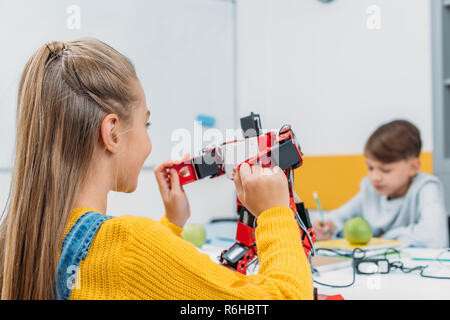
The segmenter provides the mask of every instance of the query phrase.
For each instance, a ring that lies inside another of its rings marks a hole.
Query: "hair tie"
[[[67,49],[68,49],[68,45],[64,42],[60,41],[53,41],[55,42],[46,43],[46,46],[49,51],[50,51],[51,55],[57,55],[60,53],[61,53]]]

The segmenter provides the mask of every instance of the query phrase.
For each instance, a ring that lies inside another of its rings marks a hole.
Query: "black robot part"
[[[214,149],[206,152],[202,155],[193,159],[193,163],[198,178],[201,179],[210,176],[214,176],[220,174],[220,165],[219,161],[215,155]]]
[[[281,144],[276,145],[271,151],[271,158],[273,162],[283,170],[290,168],[295,169],[301,165],[302,160],[295,146],[293,141],[288,141]]]
[[[240,120],[241,126],[242,131],[243,129],[244,136],[245,138],[249,138],[257,136],[259,136],[262,128],[261,126],[260,115],[258,114],[254,114],[252,111],[249,116],[241,118]]]

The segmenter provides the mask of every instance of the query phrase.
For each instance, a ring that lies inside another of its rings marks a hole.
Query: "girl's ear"
[[[108,114],[103,120],[101,126],[100,138],[101,142],[104,146],[105,150],[107,150],[112,153],[116,153],[118,150],[118,144],[119,140],[117,132],[118,132],[119,119],[116,114]]]

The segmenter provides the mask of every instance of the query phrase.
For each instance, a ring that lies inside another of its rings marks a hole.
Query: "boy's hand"
[[[333,235],[335,231],[336,227],[332,221],[330,220],[329,220],[322,223],[322,221],[317,221],[313,224],[313,228],[316,232],[316,240],[320,241],[323,240],[329,240]]]
[[[233,169],[233,179],[236,187],[238,198],[247,209],[256,217],[260,215],[264,211],[271,208],[279,206],[289,206],[289,199],[288,182],[285,174],[279,167],[269,168],[263,168],[257,164],[250,167],[247,163],[243,163],[238,171],[237,167]]]
[[[154,171],[166,212],[166,216],[169,221],[182,228],[190,216],[190,206],[186,195],[181,185],[180,184],[178,175],[175,169],[167,169],[179,161],[166,161],[158,166]],[[180,162],[184,161],[190,156],[186,154]]]

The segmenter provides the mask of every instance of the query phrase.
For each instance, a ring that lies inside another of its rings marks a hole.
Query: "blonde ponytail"
[[[58,41],[48,43],[39,48],[26,64],[20,81],[18,95],[16,148],[10,195],[5,209],[7,213],[0,226],[0,285],[1,299],[53,299],[53,279],[60,251],[63,233],[77,193],[84,179],[93,155],[95,145],[98,141],[101,121],[108,113],[115,113],[126,123],[130,122],[131,106],[135,98],[132,94],[132,81],[136,79],[135,69],[129,60],[111,47],[96,39],[83,39],[66,43]]]

